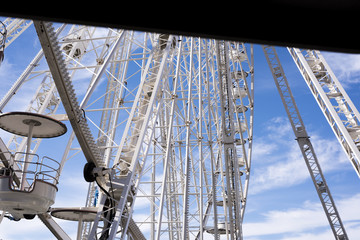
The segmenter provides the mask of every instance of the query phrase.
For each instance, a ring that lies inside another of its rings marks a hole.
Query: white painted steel
[[[276,85],[292,127],[295,136],[301,151],[307,167],[322,205],[335,239],[348,239],[348,237],[337,209],[322,171],[318,160],[308,134],[307,134],[304,123],[298,109],[294,98],[279,58],[276,52],[275,47],[271,46],[262,46],[266,58]]]
[[[360,138],[358,130],[360,125],[359,119],[360,116],[358,111],[334,74],[319,51],[311,50],[304,50],[296,48],[288,48],[290,54],[293,58],[303,77],[324,115],[338,140],[349,159],[357,174],[360,178],[360,152],[358,146],[360,142]]]
[[[253,135],[254,88],[254,67],[252,46],[243,43],[164,34],[148,33],[76,25],[62,26],[56,34],[50,25],[37,22],[36,27],[50,68],[39,67],[42,57],[40,52],[0,104],[1,111],[6,108],[13,92],[17,92],[25,82],[42,78],[41,83],[26,111],[52,115],[71,122],[74,131],[70,136],[61,161],[61,170],[68,160],[81,160],[83,154],[88,162],[96,162],[97,182],[90,183],[85,207],[96,207],[98,211],[94,223],[83,222],[81,239],[107,238],[112,239],[219,239],[223,237],[230,239],[241,239],[250,176]],[[345,92],[336,80],[319,83],[321,87],[328,87],[328,91],[321,95],[313,82],[309,85],[328,119],[354,166],[358,166],[354,147],[358,138],[358,114]],[[311,82],[311,72],[316,75],[320,70],[306,69],[313,63],[310,58],[300,61],[300,55],[290,51],[303,74]],[[13,136],[8,146],[9,151],[18,150],[25,151],[26,139]],[[64,233],[48,215],[40,215],[56,237]],[[327,69],[325,75],[335,79],[319,52],[313,50],[312,55]],[[40,139],[33,139],[31,150],[35,153],[40,143]],[[325,103],[327,98],[332,105],[336,102],[340,106],[332,111]],[[144,235],[140,230],[150,228],[152,233]],[[58,110],[62,101],[66,114]],[[141,211],[142,215],[136,215],[136,223],[132,217]],[[316,81],[322,76],[318,73]],[[336,120],[336,114],[342,115]],[[341,122],[345,127],[337,126]]]

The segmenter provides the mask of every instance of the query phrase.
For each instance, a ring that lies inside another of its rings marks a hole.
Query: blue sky
[[[333,239],[331,231],[295,139],[260,45],[255,45],[255,97],[254,144],[251,179],[243,228],[245,240],[280,240],[315,239],[321,240]],[[281,60],[300,111],[333,196],[350,239],[354,239],[360,235],[360,181],[342,150],[307,86],[288,53],[286,48],[276,48]],[[38,51],[40,47],[33,25],[6,50],[4,62],[0,65],[0,99],[4,95]],[[70,161],[66,164],[60,180],[59,189],[54,207],[69,206],[84,206],[88,187],[82,176],[82,170],[85,159],[78,161]],[[325,52],[323,54],[356,106],[360,109],[360,56],[352,54],[333,53]],[[0,226],[0,239],[54,239],[51,233],[39,220],[15,222],[4,219]],[[19,98],[8,106],[7,111],[22,110],[26,105],[32,96],[35,84],[27,83]],[[76,232],[76,222],[57,221],[75,240]],[[49,140],[41,146],[40,150],[44,152],[59,141],[67,142],[69,133],[59,139]],[[61,159],[63,147],[46,154],[56,159]],[[0,136],[6,140],[7,136],[2,130]]]

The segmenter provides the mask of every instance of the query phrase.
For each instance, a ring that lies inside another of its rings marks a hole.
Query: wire
[[[104,213],[104,218],[105,218],[109,221],[106,224],[104,220],[104,227],[107,230],[101,234],[100,239],[100,240],[104,240],[108,238],[109,234],[110,226],[113,221],[114,218],[116,213],[115,208],[114,194],[113,191],[111,193],[113,194],[111,194],[105,189],[99,183],[95,177],[95,180],[100,189],[107,195],[107,199],[105,201],[103,209]],[[113,189],[111,178],[111,176],[109,173],[110,189]],[[110,209],[109,213],[105,214],[105,211],[107,211]],[[107,224],[108,224],[106,227],[105,226]]]

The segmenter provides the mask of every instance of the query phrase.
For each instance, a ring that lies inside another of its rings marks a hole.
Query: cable
[[[107,239],[109,235],[110,227],[111,223],[112,223],[116,213],[115,209],[114,193],[110,194],[109,191],[108,191],[101,186],[97,180],[97,178],[95,178],[95,180],[100,189],[107,195],[107,199],[105,201],[103,209],[104,214],[104,218],[108,220],[107,224],[104,220],[104,227],[106,230],[101,234],[100,239],[101,240],[105,240]],[[111,176],[109,173],[110,189],[113,189],[111,178]],[[111,210],[108,212],[109,208]],[[106,215],[105,213],[106,211]]]

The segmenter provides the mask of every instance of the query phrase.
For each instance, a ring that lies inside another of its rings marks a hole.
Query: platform
[[[94,221],[97,213],[97,207],[67,207],[65,208],[52,208],[51,211],[51,215],[57,218],[65,220],[78,221],[89,222]]]
[[[48,116],[29,112],[11,112],[0,115],[0,127],[4,130],[17,135],[31,137],[40,138],[51,138],[61,136],[67,132],[67,128],[65,124]],[[29,134],[29,128],[30,124],[33,128],[31,130],[31,134]]]
[[[39,158],[37,154],[16,153],[14,154],[8,153],[11,157],[8,162],[8,167],[0,168],[0,210],[7,211],[16,219],[20,219],[27,215],[35,215],[41,213],[47,212],[53,203],[54,205],[56,193],[58,190],[56,186],[58,184],[60,164],[54,160],[47,157]],[[32,159],[27,170],[25,180],[21,182],[21,177],[24,176],[24,172],[18,166],[24,163],[24,158],[27,156]]]

